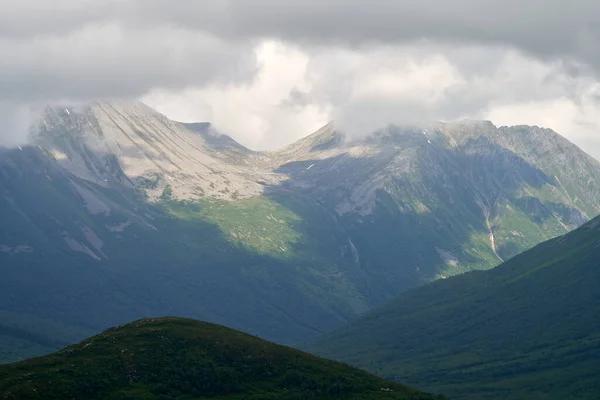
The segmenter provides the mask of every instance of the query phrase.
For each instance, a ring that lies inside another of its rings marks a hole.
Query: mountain
[[[159,318],[142,320],[110,329],[77,345],[70,346],[52,355],[0,367],[0,396],[4,399],[76,399],[128,400],[177,399],[337,399],[391,399],[432,400],[437,398],[401,385],[389,382],[343,364],[315,357],[297,350],[273,344],[241,332],[216,325],[178,318]]]
[[[0,220],[4,221],[0,239],[0,305],[6,312],[25,314],[95,331],[136,318],[164,314],[184,315],[221,323],[285,343],[297,341],[333,327],[367,308],[365,299],[349,299],[356,293],[350,280],[335,274],[356,267],[351,256],[340,255],[341,228],[329,223],[331,216],[320,208],[312,209],[291,197],[286,202],[311,211],[303,220],[292,210],[259,193],[284,177],[270,171],[264,155],[254,153],[211,131],[206,125],[187,125],[173,122],[140,103],[98,103],[82,109],[51,109],[45,114],[35,145],[2,151],[0,158]]]
[[[489,271],[476,271],[434,283],[406,292],[387,304],[345,327],[323,337],[307,347],[316,353],[346,362],[426,390],[437,391],[462,399],[600,399],[600,267],[600,218],[596,218],[582,227],[561,237],[545,242]]]
[[[345,139],[331,124],[282,150],[267,152],[252,152],[206,123],[187,124],[173,121],[139,102],[98,102],[84,106],[46,109],[30,146],[0,150],[0,306],[5,312],[44,319],[87,332],[154,315],[178,315],[223,324],[284,344],[300,343],[344,324],[412,287],[475,269],[488,269],[541,242],[572,230],[600,212],[600,164],[553,131],[534,127],[495,128],[490,122],[466,121],[421,129],[390,127],[363,138]]]
[[[55,322],[26,315],[19,315],[0,311],[0,363],[6,363],[13,362],[26,357],[31,357],[52,352],[59,348],[78,342],[83,338],[93,334],[93,331],[76,327],[66,326]]]
[[[340,146],[342,139],[328,128],[284,150],[282,156],[296,160],[282,165],[279,170],[295,178],[282,184],[299,192],[305,191],[334,209],[366,260],[380,268],[397,264],[395,260],[408,258],[416,267],[412,279],[421,280],[452,275],[472,269],[490,268],[546,239],[568,232],[599,213],[599,163],[553,131],[534,127],[495,128],[491,123],[482,121],[463,121],[459,123],[437,125],[435,131],[392,128],[378,132],[364,140]],[[403,280],[410,279],[404,270]],[[395,285],[407,285],[399,280]]]

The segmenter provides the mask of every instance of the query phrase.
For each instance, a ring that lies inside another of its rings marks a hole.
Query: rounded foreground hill
[[[173,318],[158,318],[141,320],[110,329],[99,335],[50,355],[0,367],[0,399],[87,400],[113,400],[246,399],[419,399],[424,400],[440,398],[401,385],[389,382],[347,365],[317,357],[297,350],[271,343],[250,335],[221,326],[187,319]]]

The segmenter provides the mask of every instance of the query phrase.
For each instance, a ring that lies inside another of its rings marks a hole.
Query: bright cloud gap
[[[255,79],[240,85],[212,85],[180,91],[155,90],[142,99],[174,119],[186,121],[210,121],[221,131],[230,135],[243,144],[255,150],[275,149],[290,143],[316,130],[331,120],[335,121],[336,127],[353,137],[366,135],[388,125],[428,125],[435,121],[453,121],[463,119],[487,119],[498,125],[538,125],[558,131],[596,157],[600,157],[598,135],[600,124],[598,109],[598,83],[589,75],[573,77],[566,72],[563,64],[539,61],[515,50],[473,46],[453,47],[428,45],[384,46],[358,50],[343,48],[302,47],[279,41],[266,41],[255,48],[258,70]]]

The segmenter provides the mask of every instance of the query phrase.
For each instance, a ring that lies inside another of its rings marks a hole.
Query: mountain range
[[[346,326],[324,336],[306,347],[313,352],[361,367],[388,378],[398,380],[422,389],[442,393],[458,399],[530,399],[535,400],[600,399],[600,237],[600,217],[569,233],[543,243],[488,271],[474,271],[405,292],[392,301]]]
[[[220,323],[288,345],[304,341],[342,325],[411,288],[468,271],[490,269],[541,242],[573,230],[600,212],[600,163],[551,130],[524,126],[499,128],[486,121],[464,121],[425,128],[391,126],[362,138],[346,139],[331,123],[309,136],[279,151],[259,152],[249,150],[207,124],[174,122],[141,103],[98,102],[83,107],[47,108],[29,146],[0,150],[0,305],[22,332],[32,320],[53,324],[24,339],[6,326],[0,333],[0,350],[5,362],[59,348],[64,343],[53,341],[58,329],[74,332],[79,339],[114,325],[156,315],[180,315]],[[11,344],[18,339],[23,351],[15,351]]]

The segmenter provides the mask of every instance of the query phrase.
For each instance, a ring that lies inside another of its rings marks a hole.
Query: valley
[[[475,271],[408,291],[382,307],[306,346],[312,352],[358,366],[385,377],[401,381],[424,390],[443,393],[456,399],[596,399],[600,394],[598,375],[600,368],[600,326],[596,317],[600,311],[599,283],[600,235],[600,218],[596,218],[575,231],[543,243],[515,257],[490,271]]]

